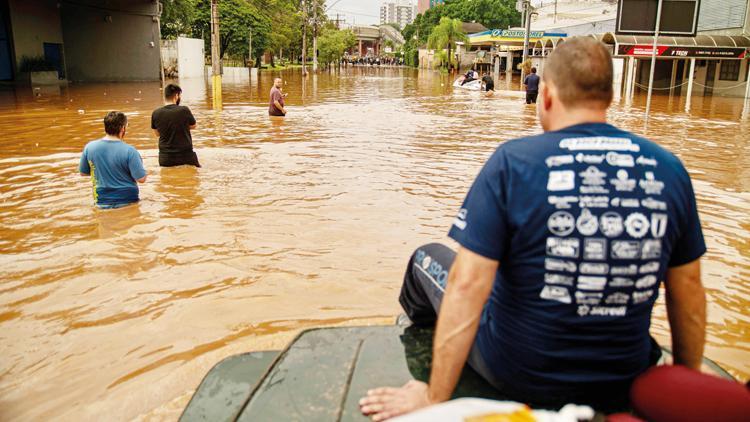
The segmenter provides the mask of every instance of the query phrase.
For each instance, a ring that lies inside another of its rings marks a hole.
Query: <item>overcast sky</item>
[[[380,6],[385,1],[381,0],[326,0],[326,7],[330,7],[328,14],[332,19],[336,19],[336,13],[340,14],[340,18],[345,19],[347,24],[379,24],[379,14]],[[416,4],[416,0],[414,0],[410,3]],[[396,0],[387,0],[391,2]]]

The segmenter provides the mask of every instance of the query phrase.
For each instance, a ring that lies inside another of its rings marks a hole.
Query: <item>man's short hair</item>
[[[571,37],[553,50],[546,59],[543,80],[553,83],[557,89],[562,103],[567,107],[608,108],[613,98],[613,67],[611,55],[603,43],[591,37]]]
[[[182,92],[182,90],[178,85],[174,84],[168,84],[164,89],[164,93],[165,99],[172,100],[175,96],[175,95],[183,93]]]
[[[105,132],[109,135],[115,136],[119,136],[120,132],[127,124],[127,117],[124,113],[116,111],[109,111],[104,118],[104,122]]]
[[[536,67],[532,67],[531,69],[531,73],[537,73],[537,71]]]

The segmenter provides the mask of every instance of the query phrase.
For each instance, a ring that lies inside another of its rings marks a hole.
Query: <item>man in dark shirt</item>
[[[536,74],[537,70],[534,66],[531,69],[531,74],[525,78],[524,83],[526,86],[526,104],[536,103],[538,94],[539,87],[540,77]]]
[[[438,243],[419,247],[408,263],[399,301],[414,324],[436,325],[429,385],[413,380],[400,388],[376,388],[360,401],[361,411],[379,421],[450,399],[466,362],[507,398],[535,406],[558,408],[567,403],[588,404],[604,412],[627,408],[630,384],[658,361],[662,350],[649,335],[652,312],[663,282],[675,364],[699,370],[705,341],[705,293],[701,283],[700,258],[706,250],[690,176],[678,158],[654,142],[607,124],[607,111],[613,96],[613,58],[604,44],[590,37],[572,37],[547,56],[537,109],[544,133],[503,142],[479,172],[448,234],[461,245],[456,252]]]
[[[159,138],[159,165],[163,167],[169,167],[183,165],[190,165],[201,168],[197,156],[193,149],[191,130],[196,128],[196,121],[189,108],[185,106],[180,106],[182,89],[173,83],[164,87],[165,105],[155,110],[152,114],[151,127]]]
[[[286,95],[281,92],[282,84],[282,78],[275,78],[274,85],[270,91],[269,112],[269,116],[285,116],[287,112],[285,108],[284,98]]]
[[[486,73],[485,72],[482,78],[482,83],[484,84],[486,93],[489,95],[494,92],[494,82],[493,78]]]

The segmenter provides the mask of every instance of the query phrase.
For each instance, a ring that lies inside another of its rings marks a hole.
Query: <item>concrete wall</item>
[[[105,2],[93,0],[79,0],[74,3],[60,2],[60,9],[63,37],[65,41],[65,53],[69,79],[75,81],[152,81],[160,79],[160,44],[158,23],[156,18],[157,4],[154,0],[109,0]]]
[[[195,39],[179,37],[177,40],[178,70],[178,74],[180,78],[185,78],[204,77],[205,55],[204,48],[205,45],[203,39]]]
[[[16,66],[20,66],[22,56],[35,57],[44,56],[43,44],[46,42],[63,44],[63,33],[60,18],[60,12],[57,6],[58,2],[54,0],[39,0],[35,1],[23,0],[9,0],[8,3],[15,54],[15,60]]]

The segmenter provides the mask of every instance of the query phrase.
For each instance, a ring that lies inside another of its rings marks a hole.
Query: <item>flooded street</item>
[[[478,170],[501,141],[540,131],[533,107],[522,104],[521,92],[500,92],[492,99],[475,92],[454,92],[447,75],[404,69],[351,68],[340,74],[312,75],[303,83],[298,71],[283,73],[289,115],[284,119],[269,119],[266,100],[275,73],[224,79],[224,111],[211,111],[210,87],[201,79],[182,81],[183,103],[191,108],[199,124],[192,137],[203,168],[158,168],[157,141],[150,128],[150,114],[162,102],[158,83],[87,84],[33,92],[30,88],[0,90],[0,373],[0,420],[175,420],[205,373],[223,357],[247,351],[282,348],[299,330],[316,326],[391,323],[400,310],[397,297],[408,255],[423,242],[447,241],[448,228]],[[707,355],[745,382],[750,376],[750,119],[743,113],[743,99],[694,97],[691,110],[685,113],[684,97],[654,96],[654,116],[644,128],[645,95],[636,97],[633,105],[616,103],[609,117],[614,124],[647,136],[679,155],[692,175],[708,247],[702,272],[710,299]],[[107,110],[124,110],[130,119],[126,141],[139,149],[149,175],[138,205],[108,212],[93,207],[90,179],[78,175],[77,166],[82,148],[89,141],[103,136],[102,118]],[[655,311],[652,332],[659,341],[668,345],[669,331],[662,297]]]

